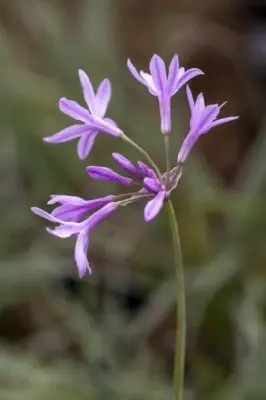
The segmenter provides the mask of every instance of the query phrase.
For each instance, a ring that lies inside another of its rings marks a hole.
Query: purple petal
[[[67,238],[75,234],[77,234],[80,232],[81,228],[80,224],[74,223],[73,221],[72,225],[70,222],[65,224],[60,225],[54,229],[46,228],[46,231],[54,236],[61,238]]]
[[[152,168],[148,168],[147,175],[147,177],[151,178],[155,180],[158,180],[158,178],[155,172]]]
[[[107,118],[102,119],[98,117],[92,116],[90,116],[90,121],[91,127],[95,129],[96,130],[101,131],[112,136],[116,137],[120,137],[122,133],[122,132],[115,123],[111,120]]]
[[[154,170],[148,167],[144,162],[138,160],[137,165],[141,173],[146,177],[152,178],[156,180],[157,178],[157,176]]]
[[[200,93],[197,97],[195,104],[195,106],[198,112],[203,112],[206,107],[205,105],[205,101],[204,98],[203,93]]]
[[[110,215],[116,210],[118,206],[116,202],[112,202],[110,203],[109,203],[93,214],[86,220],[82,223],[84,228],[86,229],[88,233],[92,231],[101,221],[105,219]]]
[[[159,55],[154,55],[151,60],[150,63],[150,70],[153,81],[155,86],[158,91],[162,94],[164,93],[167,86],[167,80],[165,64],[161,57],[157,56]]]
[[[192,68],[192,69],[187,70],[180,78],[177,83],[176,87],[174,88],[173,89],[172,95],[174,94],[184,85],[190,80],[199,75],[204,75],[204,74],[201,70],[196,68]]]
[[[41,209],[36,207],[31,207],[31,211],[37,215],[43,218],[52,222],[58,223],[61,224],[65,222],[61,220],[52,216],[52,215]]]
[[[130,60],[129,58],[127,61],[127,66],[129,70],[136,80],[140,82],[141,83],[146,85],[146,83],[145,83],[143,78],[142,78],[137,70]]]
[[[183,164],[192,148],[200,135],[201,134],[197,131],[195,132],[190,132],[186,137],[180,149],[178,154],[177,161],[179,164]]]
[[[190,88],[187,84],[186,89],[186,91],[189,105],[191,113],[192,115],[194,108],[194,101],[192,93]]]
[[[114,196],[112,195],[108,195],[103,197],[94,199],[87,201],[86,208],[87,211],[90,211],[96,208],[105,206],[106,205],[114,200]]]
[[[129,185],[132,183],[132,179],[130,178],[125,177],[106,167],[92,166],[90,166],[86,168],[86,170],[89,176],[94,179],[106,180],[116,182],[125,185]]]
[[[88,110],[81,106],[76,102],[65,98],[61,98],[59,102],[59,107],[60,111],[73,118],[77,120],[81,121],[85,123],[89,123],[91,120],[91,116]]]
[[[89,131],[89,127],[85,125],[73,125],[69,127],[68,127],[53,135],[49,137],[45,137],[43,140],[46,142],[51,143],[61,143],[69,141],[81,136],[83,134],[84,134]]]
[[[159,101],[160,117],[160,122],[161,120],[160,126],[161,132],[166,135],[168,135],[171,131],[171,112],[170,97],[166,95],[163,97],[158,97]]]
[[[171,94],[174,87],[176,86],[178,78],[179,64],[178,56],[176,55],[175,54],[169,66],[169,70],[167,82],[167,90],[168,94]]]
[[[162,208],[164,203],[165,196],[165,192],[163,191],[161,191],[151,200],[146,204],[144,211],[144,217],[146,222],[148,222],[155,218],[158,214]]]
[[[138,160],[137,165],[141,173],[145,176],[149,176],[149,168],[144,162],[140,161],[139,162]]]
[[[83,215],[86,211],[87,211],[86,206],[75,206],[68,204],[63,204],[63,205],[56,207],[51,213],[52,216],[59,219],[63,221],[68,221],[77,222]]]
[[[161,191],[162,187],[158,179],[154,179],[146,177],[145,179],[144,177],[143,183],[145,188],[152,193],[159,193],[157,192]]]
[[[95,96],[94,91],[92,85],[88,76],[84,71],[80,69],[78,72],[81,85],[82,85],[83,89],[84,98],[88,106],[91,113],[94,114],[96,110],[95,103]]]
[[[190,125],[191,129],[195,129],[195,127],[199,124],[204,112],[205,112],[205,102],[204,98],[203,93],[200,93],[197,97],[196,101],[195,101],[193,109],[191,110],[191,114]]]
[[[115,160],[119,165],[121,168],[130,173],[134,175],[137,179],[141,177],[141,175],[137,169],[133,164],[132,162],[122,155],[118,153],[112,153],[112,155]]]
[[[212,124],[213,122],[219,113],[220,111],[219,107],[216,105],[211,105],[207,106],[201,116],[198,120],[197,124],[193,127],[195,130],[199,131],[200,134],[206,133],[210,128],[211,130]]]
[[[84,277],[87,272],[91,273],[91,271],[87,257],[87,253],[89,242],[88,234],[86,230],[82,230],[84,231],[81,231],[77,238],[74,255],[78,270],[79,276],[80,278]]]
[[[156,87],[155,86],[152,76],[150,74],[143,72],[145,71],[140,71],[140,75],[143,79],[143,84],[147,87],[149,91],[152,95],[156,96],[158,95],[158,91]]]
[[[98,132],[93,129],[92,128],[90,132],[83,135],[80,138],[77,145],[77,149],[78,155],[81,160],[83,160],[87,157],[91,150],[93,146],[98,133]]]
[[[97,89],[96,99],[97,115],[102,118],[105,114],[111,97],[111,85],[109,80],[108,79],[104,79],[99,86],[98,91]]]
[[[51,199],[46,203],[50,205],[57,203],[74,205],[75,206],[83,206],[87,204],[88,202],[88,201],[76,196],[64,195],[50,195]]]
[[[228,117],[222,118],[217,120],[212,123],[212,127],[213,127],[229,122],[235,120],[239,118],[239,116],[231,116],[233,117]]]
[[[57,207],[52,211],[51,216],[64,221],[77,221],[86,213],[96,208],[102,207],[107,204],[113,201],[114,196],[110,195],[103,197],[87,201],[82,199],[69,196],[62,196],[58,195],[60,196],[56,196],[49,201],[48,204],[52,204],[56,202],[64,203],[61,206]]]

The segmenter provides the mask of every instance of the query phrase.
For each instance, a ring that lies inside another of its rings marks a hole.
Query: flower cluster
[[[99,223],[110,215],[120,206],[124,206],[140,200],[146,200],[147,202],[144,208],[144,218],[147,223],[155,218],[163,207],[164,203],[178,184],[182,174],[182,166],[199,136],[206,133],[215,126],[234,120],[239,117],[217,118],[223,105],[214,104],[205,106],[203,93],[199,94],[195,102],[189,86],[186,87],[188,101],[191,114],[189,131],[178,153],[176,164],[171,170],[167,162],[167,171],[162,174],[146,152],[129,138],[125,134],[112,119],[105,117],[107,109],[111,96],[111,85],[108,79],[103,80],[95,93],[89,78],[84,71],[79,70],[79,76],[85,101],[89,109],[84,108],[74,101],[64,98],[60,98],[59,105],[60,111],[80,122],[66,128],[52,136],[44,138],[44,141],[51,143],[61,143],[78,138],[77,152],[80,159],[84,159],[88,156],[99,133],[104,133],[123,140],[131,144],[141,152],[148,159],[150,166],[141,161],[134,164],[124,156],[118,153],[111,154],[118,165],[123,170],[124,176],[109,168],[100,166],[87,166],[86,171],[90,178],[116,182],[131,188],[138,186],[138,190],[131,189],[125,194],[107,196],[90,200],[85,200],[76,196],[62,195],[52,195],[48,205],[60,204],[50,213],[36,207],[31,207],[34,213],[57,225],[54,229],[46,228],[49,233],[61,238],[66,238],[75,235],[76,242],[74,255],[80,277],[91,271],[87,256],[90,233]],[[204,74],[201,70],[194,68],[186,70],[179,66],[178,56],[174,55],[167,73],[164,61],[158,55],[154,55],[150,62],[150,74],[142,71],[138,72],[129,59],[127,65],[134,78],[147,87],[150,93],[158,98],[162,133],[167,138],[171,131],[171,97],[183,86],[194,77]],[[96,210],[92,214],[88,215],[92,210]]]

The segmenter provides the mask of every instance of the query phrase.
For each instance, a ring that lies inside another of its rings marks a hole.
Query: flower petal
[[[108,118],[104,118],[102,119],[98,117],[92,116],[89,117],[91,118],[90,121],[91,127],[95,129],[96,130],[100,131],[115,137],[120,137],[122,133],[121,129],[111,120]]]
[[[96,107],[97,115],[102,118],[105,114],[111,97],[111,84],[109,80],[108,79],[104,79],[99,86],[96,96]]]
[[[197,97],[196,102],[195,100],[194,106],[191,112],[191,116],[190,123],[191,130],[196,129],[195,127],[200,123],[201,118],[202,118],[205,111],[205,102],[204,98],[203,93],[200,93]]]
[[[141,174],[138,170],[133,164],[132,162],[122,155],[118,153],[112,153],[112,155],[115,160],[119,165],[119,166],[127,172],[131,173],[133,175],[138,179],[139,178],[141,178]]]
[[[49,137],[45,137],[43,140],[46,142],[51,143],[61,143],[69,141],[79,137],[83,134],[87,132],[88,132],[89,128],[87,125],[73,125],[68,127]]]
[[[145,188],[152,193],[158,193],[162,188],[161,184],[158,179],[154,179],[147,177],[145,179],[144,177],[143,183]]]
[[[39,208],[35,207],[31,207],[31,211],[37,215],[47,220],[52,222],[57,223],[61,226],[65,226],[78,231],[80,230],[80,223],[72,222],[67,222],[55,217],[54,216]]]
[[[143,84],[147,87],[149,91],[152,95],[157,96],[158,94],[157,87],[156,89],[152,76],[150,74],[143,72],[145,71],[140,71],[140,75],[143,79]]]
[[[157,180],[158,180],[157,174],[156,173],[152,168],[148,168],[147,175],[147,177]]]
[[[52,222],[58,223],[61,224],[65,221],[63,221],[61,220],[52,216],[52,215],[45,211],[39,208],[35,207],[31,207],[31,211],[37,215],[43,218]]]
[[[239,118],[239,116],[231,116],[233,117],[228,117],[222,118],[217,120],[212,123],[212,127],[213,127],[229,122],[235,120]]]
[[[116,210],[118,206],[116,202],[111,202],[106,205],[91,215],[87,220],[83,221],[82,226],[86,229],[88,233],[92,231],[99,223],[105,219],[110,215]]]
[[[202,70],[195,68],[191,68],[193,69],[189,69],[185,72],[183,74],[179,79],[175,88],[173,88],[173,93],[171,94],[174,94],[185,84],[190,80],[199,75],[204,75],[203,71],[200,71]]]
[[[64,216],[65,211],[67,215],[72,210],[76,210],[77,215],[90,211],[96,208],[101,207],[113,201],[115,196],[110,195],[90,200],[85,200],[78,197],[73,196],[59,195],[54,195],[51,200],[48,201],[48,204],[61,203],[62,205],[54,209],[51,214],[54,217],[60,219],[59,214],[62,212]],[[66,215],[63,219],[65,221],[66,219]]]
[[[138,167],[141,172],[144,176],[148,176],[149,167],[143,162],[142,161],[138,161],[137,164]]]
[[[78,269],[79,276],[80,278],[84,277],[88,271],[91,275],[91,270],[87,257],[87,253],[89,242],[88,234],[86,230],[82,230],[84,231],[81,231],[77,238],[74,255],[75,259]]]
[[[77,207],[70,204],[63,204],[63,205],[56,207],[51,213],[52,216],[59,219],[63,221],[68,221],[77,222],[87,210],[85,206],[81,206]]]
[[[59,107],[60,111],[73,118],[77,120],[81,121],[85,123],[89,123],[91,120],[90,118],[91,116],[88,110],[81,106],[76,102],[72,100],[70,100],[66,98],[61,98],[59,101]]]
[[[194,108],[194,101],[193,97],[192,92],[189,86],[187,84],[186,89],[186,91],[189,105],[191,113],[192,115]]]
[[[205,133],[211,129],[212,125],[213,122],[218,115],[220,111],[219,106],[215,105],[208,105],[202,113],[200,118],[199,118],[197,123],[195,126],[195,130],[199,131],[200,135],[201,134]]]
[[[147,177],[155,179],[155,180],[158,179],[156,174],[154,170],[153,169],[148,167],[144,162],[140,161],[138,161],[137,164],[138,168],[142,174],[144,176],[142,177]]]
[[[76,196],[64,195],[50,195],[51,199],[46,203],[50,205],[57,203],[74,205],[75,206],[81,206],[86,205],[88,201]]]
[[[71,223],[73,224],[69,223],[67,224],[69,225],[65,224],[60,225],[54,229],[46,228],[46,231],[54,236],[61,238],[67,238],[75,234],[78,234],[82,228],[79,224]]]
[[[94,92],[93,87],[88,76],[83,70],[79,69],[78,73],[79,75],[80,82],[82,86],[83,90],[84,98],[86,102],[91,113],[94,114],[96,110],[96,101]]]
[[[146,204],[144,211],[144,217],[146,222],[148,222],[155,218],[158,214],[162,208],[164,203],[165,196],[165,192],[163,191],[161,191],[151,200]]]
[[[125,177],[117,173],[111,169],[106,167],[92,166],[90,166],[86,168],[86,170],[89,176],[94,179],[106,180],[116,182],[125,185],[129,185],[133,182],[131,178]]]
[[[200,93],[197,97],[195,104],[195,106],[197,110],[197,112],[203,112],[206,106],[205,107],[205,102],[204,98],[203,93]]]
[[[146,84],[135,67],[130,60],[129,58],[127,61],[127,66],[129,70],[135,79],[141,83],[145,85],[146,85]]]
[[[153,81],[156,88],[158,92],[162,94],[164,93],[167,86],[167,78],[165,64],[161,57],[157,56],[159,55],[154,55],[151,60],[150,63],[150,70]]]
[[[179,60],[177,55],[174,55],[171,62],[169,66],[169,70],[167,82],[167,90],[169,94],[170,95],[171,95],[173,88],[176,86],[178,78],[179,64]]]
[[[94,142],[98,134],[98,132],[93,129],[90,132],[83,135],[80,138],[77,145],[77,149],[78,155],[81,160],[83,160],[87,157],[91,150],[94,144]]]
[[[200,135],[201,134],[197,131],[191,131],[186,137],[181,146],[180,151],[179,149],[177,160],[178,164],[183,164],[185,161],[192,148]]]

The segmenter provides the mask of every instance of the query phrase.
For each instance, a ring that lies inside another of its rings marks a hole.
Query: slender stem
[[[142,153],[144,157],[145,157],[156,172],[157,176],[162,180],[162,175],[158,167],[154,161],[152,159],[147,152],[136,143],[123,133],[121,136],[122,139],[127,142],[131,145],[141,153]]]
[[[167,200],[167,206],[168,210],[174,249],[174,258],[176,266],[176,283],[177,305],[177,318],[176,341],[174,371],[174,375],[173,379],[174,383],[174,400],[183,400],[184,382],[185,353],[186,343],[186,309],[185,286],[184,272],[182,258],[181,247],[177,222],[174,209],[171,201]]]
[[[166,188],[168,188],[169,182],[170,164],[169,144],[169,137],[168,135],[164,135],[165,150],[166,166]]]
[[[114,201],[119,201],[124,199],[125,198],[133,196],[137,194],[136,190],[135,192],[130,192],[124,193],[117,195],[114,196]]]
[[[141,194],[133,196],[129,198],[118,201],[117,204],[121,206],[126,206],[138,200],[152,197],[153,195],[150,193],[146,193],[148,194]]]

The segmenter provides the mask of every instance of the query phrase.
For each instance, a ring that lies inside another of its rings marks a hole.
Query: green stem
[[[185,353],[186,343],[186,308],[185,285],[184,272],[182,258],[181,247],[177,222],[174,209],[171,201],[169,200],[165,203],[167,203],[168,210],[174,249],[174,258],[176,266],[176,282],[177,304],[177,318],[176,341],[174,371],[174,400],[183,400],[184,382]]]
[[[174,400],[183,400],[184,382],[185,353],[186,347],[186,307],[185,286],[184,271],[182,259],[182,255],[178,227],[174,209],[171,201],[168,199],[166,203],[168,210],[174,249],[174,258],[176,266],[176,279],[177,301],[177,319],[175,359],[174,366]],[[141,153],[145,157],[156,172],[162,183],[163,181],[163,177],[159,169],[148,153],[132,140],[123,133],[121,137],[122,139],[131,145]],[[169,152],[169,144],[168,137],[165,141],[166,158],[167,176],[169,176],[170,167]],[[127,206],[128,202],[121,200],[121,203]]]
[[[157,176],[162,180],[162,175],[158,167],[154,161],[152,159],[147,152],[136,143],[123,133],[121,137],[122,139],[131,145],[136,149],[145,157],[156,172]]]

